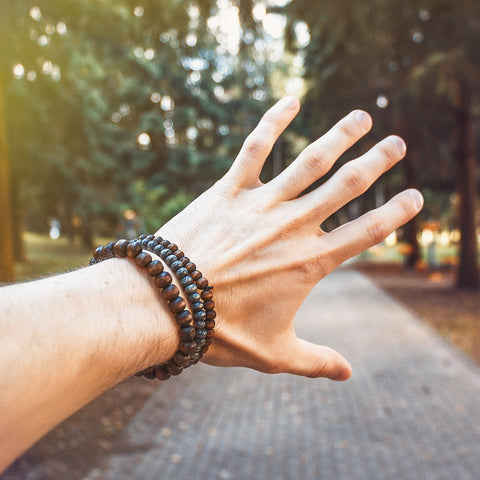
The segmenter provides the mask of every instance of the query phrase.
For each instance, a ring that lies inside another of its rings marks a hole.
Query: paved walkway
[[[104,470],[93,469],[86,478],[90,480],[156,479],[163,480],[213,480],[218,479],[247,480],[350,479],[467,480],[480,479],[480,369],[454,350],[362,275],[346,269],[335,273],[320,283],[298,313],[298,331],[302,336],[330,345],[344,353],[354,366],[354,376],[346,383],[300,378],[287,375],[270,376],[243,369],[217,369],[203,365],[190,369],[173,381],[164,382],[127,427],[124,448],[113,455]]]

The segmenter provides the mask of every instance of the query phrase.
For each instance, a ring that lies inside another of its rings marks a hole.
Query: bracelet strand
[[[168,308],[174,316],[180,331],[180,340],[178,349],[171,359],[167,363],[154,365],[143,370],[135,375],[151,379],[167,380],[171,375],[179,375],[184,369],[198,362],[211,343],[214,331],[216,313],[212,290],[208,282],[178,247],[170,242],[158,236],[150,235],[141,235],[138,240],[127,240],[123,239],[97,247],[93,257],[90,261],[90,265],[112,258],[131,258],[139,268],[145,269],[160,291],[162,298],[168,302]],[[164,267],[162,261],[153,259],[149,253],[144,251],[144,248],[160,257],[174,273],[183,290],[186,294],[192,311],[187,308],[187,302],[180,294],[179,288],[174,284],[172,276]]]

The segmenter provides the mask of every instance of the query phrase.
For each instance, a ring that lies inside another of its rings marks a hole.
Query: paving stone
[[[351,362],[355,371],[349,382],[337,383],[323,379],[309,379],[282,374],[271,376],[241,368],[219,369],[201,364],[189,369],[179,377],[162,384],[133,419],[125,431],[125,445],[122,451],[113,453],[107,465],[91,471],[85,480],[160,479],[245,480],[272,479],[277,480],[320,479],[470,480],[480,478],[480,369],[363,276],[349,269],[341,269],[319,283],[297,314],[296,325],[301,337],[339,349]]]

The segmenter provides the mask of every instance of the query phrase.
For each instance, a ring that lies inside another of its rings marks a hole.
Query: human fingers
[[[367,113],[360,110],[355,110],[341,120],[326,133],[313,143],[306,147],[293,163],[288,166],[284,171],[267,184],[267,188],[271,190],[271,195],[278,200],[290,200],[298,196],[315,181],[328,172],[339,157],[369,131],[372,125],[371,117]]]
[[[321,236],[327,244],[322,246],[329,251],[332,263],[329,267],[330,271],[348,259],[381,242],[391,233],[414,217],[421,209],[423,205],[423,197],[417,190],[409,189],[397,195],[384,205],[363,215],[354,221],[345,224],[329,233]]]
[[[295,343],[289,349],[289,364],[285,372],[313,378],[324,377],[334,380],[343,381],[348,379],[351,375],[351,367],[349,363],[340,353],[329,347],[321,345],[317,345],[301,339],[297,338]]]
[[[345,164],[326,182],[315,190],[299,199],[298,203],[304,205],[305,209],[313,209],[316,216],[320,223],[346,204],[363,193],[384,173],[391,168],[405,156],[406,150],[405,142],[399,137],[394,135],[384,139],[360,157]]]
[[[298,99],[291,96],[287,96],[282,98],[265,113],[256,127],[246,138],[240,151],[235,161],[226,176],[235,184],[241,187],[251,187],[259,185],[259,176],[265,161],[277,139],[298,113],[300,106]]]

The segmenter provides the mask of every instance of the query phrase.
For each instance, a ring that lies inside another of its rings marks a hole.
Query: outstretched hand
[[[403,158],[406,152],[405,142],[397,136],[391,136],[381,141],[365,154],[347,163],[319,187],[303,196],[305,189],[328,172],[340,156],[370,130],[373,122],[368,114],[358,110],[350,113],[319,139],[305,148],[291,165],[265,185],[258,179],[263,165],[275,142],[299,111],[299,101],[292,97],[285,97],[269,110],[246,140],[234,163],[225,176],[159,230],[159,234],[178,244],[194,260],[213,286],[218,315],[215,339],[203,360],[207,363],[225,366],[244,366],[271,373],[287,372],[312,377],[326,377],[336,380],[346,380],[351,374],[351,366],[338,352],[326,346],[316,345],[296,337],[292,318],[317,282],[347,259],[382,241],[393,231],[416,215],[423,205],[423,199],[417,190],[405,190],[384,205],[328,233],[318,226],[343,206],[367,190],[377,178]]]

